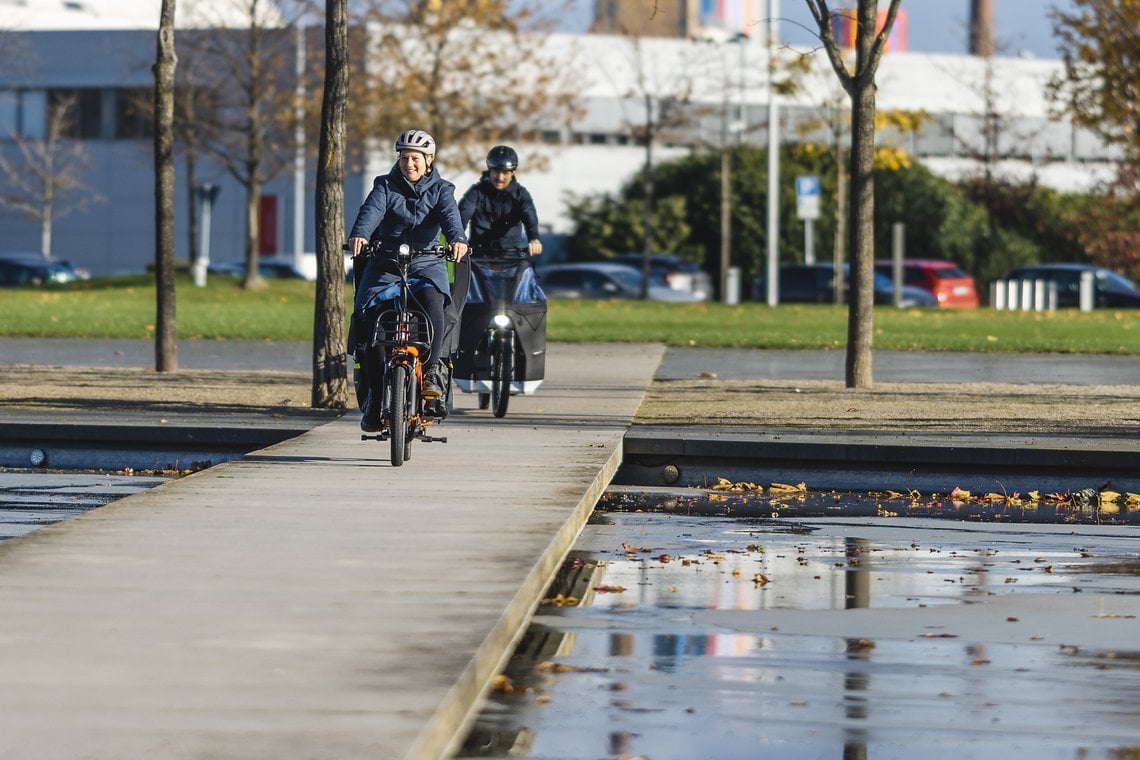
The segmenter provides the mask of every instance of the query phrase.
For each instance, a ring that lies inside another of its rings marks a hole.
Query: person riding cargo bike
[[[487,170],[479,181],[470,187],[459,201],[460,214],[472,246],[470,283],[461,283],[457,274],[456,293],[465,295],[457,344],[453,346],[456,384],[461,391],[478,393],[480,409],[492,405],[497,418],[505,414],[510,393],[534,393],[544,375],[546,299],[537,283],[529,258],[542,253],[536,208],[529,191],[514,178],[520,161],[517,152],[509,146],[497,145],[486,156]]]
[[[450,255],[460,262],[469,250],[454,192],[454,185],[440,177],[433,167],[437,145],[430,134],[414,128],[399,135],[394,144],[397,160],[388,174],[377,176],[349,232],[348,247],[354,258],[354,272],[359,272],[354,301],[353,330],[357,344],[373,332],[379,310],[400,280],[395,264],[401,244],[417,252],[437,249],[442,230]],[[452,299],[445,262],[442,255],[427,255],[415,257],[408,271],[413,283],[412,297],[429,322],[431,339],[423,381],[422,395],[429,408],[439,417],[446,416],[441,401],[449,382],[447,359],[444,349],[447,320],[445,313]],[[379,429],[383,400],[383,357],[375,356],[376,348],[361,347],[365,360],[362,364],[369,390],[361,403],[361,430],[374,433]],[[367,252],[366,264],[360,259]]]

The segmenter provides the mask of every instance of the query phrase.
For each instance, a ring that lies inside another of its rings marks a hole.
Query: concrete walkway
[[[401,468],[389,467],[386,444],[360,441],[355,413],[299,437],[0,545],[0,756],[18,758],[438,758],[453,752],[486,686],[508,658],[541,594],[621,460],[622,437],[663,355],[662,346],[593,346],[552,353],[539,394],[514,400],[502,421],[475,409],[474,397],[460,396],[460,409],[441,429],[451,442],[413,445],[411,460]]]

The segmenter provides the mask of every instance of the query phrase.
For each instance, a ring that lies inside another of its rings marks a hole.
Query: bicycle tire
[[[406,455],[406,440],[408,427],[407,385],[408,367],[404,365],[394,365],[389,374],[389,435],[391,459],[392,466],[397,467],[403,465]]]
[[[496,339],[492,361],[492,410],[495,417],[500,418],[504,417],[507,411],[509,402],[511,382],[513,377],[513,334],[509,334]]]
[[[409,367],[406,389],[407,387],[407,396],[405,402],[408,412],[409,424],[405,427],[409,428],[404,445],[404,462],[410,460],[412,444],[415,438],[415,436],[411,430],[411,419],[417,415],[421,403],[419,391],[420,386],[415,370]]]

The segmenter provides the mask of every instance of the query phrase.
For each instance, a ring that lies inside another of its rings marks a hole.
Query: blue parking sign
[[[801,220],[811,220],[818,219],[820,215],[821,186],[819,177],[812,175],[803,175],[796,178],[797,216]]]

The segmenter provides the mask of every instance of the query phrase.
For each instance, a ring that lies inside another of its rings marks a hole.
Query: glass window
[[[150,115],[153,108],[152,90],[148,88],[131,88],[114,90],[115,113],[114,134],[115,139],[134,139],[154,136]]]
[[[20,133],[24,136],[35,139],[42,139],[46,137],[47,92],[42,91],[25,91],[20,93]]]
[[[49,91],[49,107],[53,116],[63,111],[63,122],[61,136],[82,139],[95,139],[103,136],[103,103],[102,92],[97,89],[59,89]]]
[[[2,90],[0,94],[0,139],[5,139],[17,133],[19,124],[19,101],[18,92],[11,90]]]

